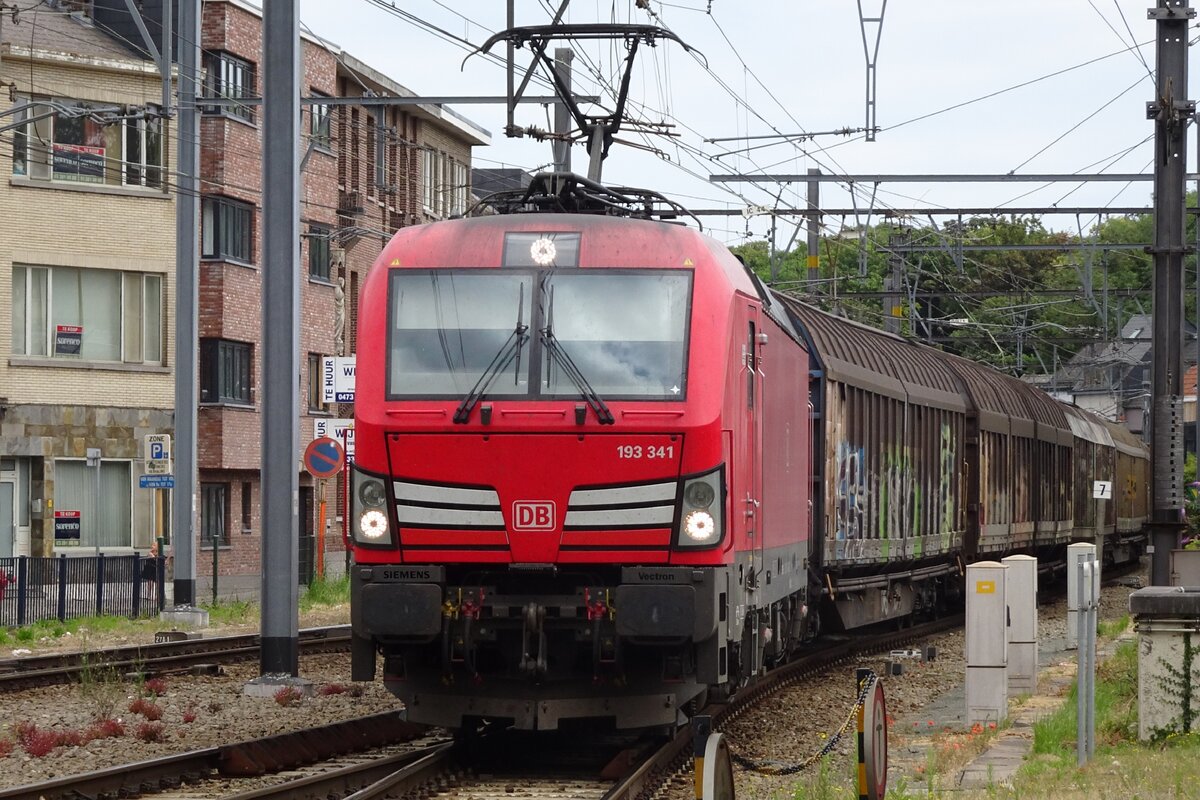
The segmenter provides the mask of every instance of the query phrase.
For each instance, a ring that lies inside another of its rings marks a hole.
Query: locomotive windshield
[[[394,271],[390,277],[389,371],[388,396],[460,396],[469,392],[509,340],[518,325],[529,325],[533,302],[534,275],[508,272],[452,271]],[[492,381],[488,394],[493,396],[528,395],[528,370],[514,357],[514,367]]]
[[[690,271],[612,270],[509,271],[455,270],[395,270],[390,274],[388,397],[464,397],[487,375],[487,397],[578,397],[582,390],[545,345],[550,335],[597,395],[603,398],[680,400],[685,397],[691,282]],[[505,364],[492,377],[498,358]]]
[[[549,329],[600,397],[681,398],[685,390],[686,340],[690,295],[690,273],[676,271],[664,272],[563,271],[549,273],[544,281],[542,295],[544,321],[538,324]],[[568,396],[579,394],[575,382],[547,356],[540,365],[539,386],[543,395]]]

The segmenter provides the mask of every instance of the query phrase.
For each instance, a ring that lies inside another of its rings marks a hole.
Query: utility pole
[[[162,33],[160,71],[163,79],[161,109],[164,119],[169,119],[171,112],[173,41],[174,35],[173,2],[166,2],[163,6]]]
[[[1153,344],[1150,426],[1152,462],[1151,585],[1169,585],[1170,550],[1177,547],[1181,530],[1183,457],[1182,438],[1182,360],[1183,280],[1185,188],[1185,137],[1187,122],[1195,114],[1195,104],[1187,100],[1187,60],[1189,21],[1196,15],[1188,0],[1158,0],[1157,6],[1148,10],[1148,17],[1156,22],[1157,59],[1155,99],[1147,104],[1147,117],[1155,122],[1154,179],[1155,229],[1153,246],[1149,248],[1154,260]]]
[[[197,227],[199,212],[199,110],[197,106],[197,86],[200,80],[199,55],[201,31],[200,0],[180,0],[178,25],[179,99],[176,120],[178,190],[176,194],[176,290],[175,378],[175,450],[176,464],[175,487],[172,493],[172,528],[174,547],[173,583],[175,607],[189,607],[195,604],[196,565],[197,417],[199,258]],[[164,27],[164,49],[170,32]],[[169,64],[165,80],[169,81]]]
[[[572,64],[575,52],[570,48],[555,48],[555,67],[563,86],[570,90],[572,86]],[[571,173],[571,142],[557,139],[553,143],[554,172]],[[572,118],[566,103],[561,100],[554,105],[554,133],[565,136],[571,132]]]
[[[778,279],[778,272],[776,246],[777,222],[777,217],[772,213],[769,240],[769,274],[771,283],[774,284]]]
[[[904,263],[904,258],[899,249],[907,243],[907,234],[902,230],[897,232],[890,233],[888,242],[889,256],[890,276],[885,277],[885,290],[887,294],[884,300],[884,330],[898,335],[901,331],[901,304],[900,295]]]
[[[299,19],[296,3],[267,2],[263,8],[264,111],[263,130],[271,133],[263,138],[263,186],[271,188],[263,196],[263,261],[262,330],[263,408],[271,411],[262,415],[262,616],[260,669],[262,677],[298,676],[298,558],[299,368],[299,174],[297,152],[299,142],[300,98]]]
[[[819,181],[810,179],[807,183],[807,262],[809,291],[815,294],[819,277],[819,248],[820,214]],[[808,176],[820,175],[820,170],[815,168],[808,168]]]

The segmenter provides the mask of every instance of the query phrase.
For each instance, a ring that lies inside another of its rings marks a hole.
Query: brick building
[[[357,295],[363,276],[396,228],[462,212],[469,196],[470,147],[488,143],[488,133],[447,109],[431,106],[344,105],[332,103],[307,105],[302,109],[301,268],[306,279],[301,288],[301,448],[313,439],[315,426],[352,418],[353,406],[328,404],[323,400],[320,371],[323,357],[355,353]],[[250,596],[260,591],[260,514],[261,367],[255,355],[261,328],[261,123],[256,105],[211,106],[201,121],[202,257],[200,275],[200,403],[199,421],[200,519],[197,592],[202,598],[210,589],[212,545],[216,540],[220,593]],[[263,25],[258,9],[240,0],[209,0],[204,5],[202,39],[206,94],[228,98],[256,97]],[[309,96],[413,96],[413,92],[347,54],[309,37],[302,37],[302,91]],[[306,473],[300,473],[301,579],[312,574],[321,489]],[[343,569],[340,481],[333,481],[324,490],[327,501],[326,573],[336,574]]]
[[[16,0],[17,20],[5,14],[0,42],[0,82],[12,99],[3,123],[14,123],[0,139],[0,213],[6,233],[0,237],[0,557],[65,553],[124,553],[149,549],[153,534],[153,494],[137,487],[145,435],[172,431],[175,204],[169,185],[168,122],[157,113],[162,84],[156,65],[136,57],[63,4]],[[85,454],[92,447],[102,451],[100,469],[86,467]],[[55,512],[62,518],[56,536]]]
[[[0,238],[0,440],[0,554],[54,552],[52,509],[81,510],[84,545],[98,535],[105,550],[147,549],[153,538],[152,494],[136,487],[144,433],[173,432],[174,208],[168,161],[176,146],[150,98],[161,96],[161,80],[123,3],[17,0],[29,9],[20,26],[4,24],[0,78],[16,85],[17,103],[40,100],[12,136],[12,178],[0,186],[0,206],[21,236]],[[201,122],[200,285],[198,597],[210,592],[215,554],[221,594],[249,597],[260,591],[260,517],[261,366],[256,349],[261,337],[261,109],[257,104],[262,43],[261,11],[244,0],[205,0],[202,19],[202,96],[223,99],[203,107]],[[358,286],[394,230],[462,212],[468,203],[471,147],[489,142],[488,133],[445,107],[388,104],[379,98],[414,95],[391,78],[312,36],[302,37],[302,92],[310,96],[363,96],[363,104],[308,104],[302,109],[301,289],[301,448],[313,438],[316,426],[351,419],[354,406],[324,403],[320,378],[323,357],[355,353]],[[301,578],[311,574],[319,509],[318,486],[301,473]],[[343,567],[339,490],[334,481],[325,489],[328,505],[327,571],[336,574]],[[100,514],[81,459],[90,446],[103,449]],[[103,104],[114,121],[49,112],[81,103]],[[140,6],[149,34],[161,45],[161,3]],[[113,303],[91,303],[112,293]]]

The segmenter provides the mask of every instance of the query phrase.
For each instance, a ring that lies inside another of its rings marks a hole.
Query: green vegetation
[[[88,637],[103,634],[135,640],[149,636],[155,631],[167,629],[170,625],[155,617],[136,620],[118,616],[105,615],[67,619],[64,623],[55,619],[43,620],[17,628],[0,628],[0,646],[16,644],[29,645],[48,640],[80,639],[85,650]],[[299,604],[300,614],[349,603],[349,578],[344,577],[339,579],[317,580],[301,594]],[[237,599],[199,605],[209,612],[210,624],[214,626],[255,626],[259,623],[260,609],[257,603]]]
[[[1128,629],[1131,623],[1131,617],[1127,614],[1119,618],[1109,621],[1102,620],[1098,622],[1097,630],[1098,636],[1102,639],[1115,639]]]
[[[242,625],[257,621],[259,617],[259,609],[257,605],[247,601],[235,599],[214,603],[199,603],[200,607],[209,613],[209,621],[211,625]]]
[[[894,782],[888,793],[889,800],[915,800],[919,798],[954,798],[960,800],[979,798],[1021,798],[1025,800],[1091,800],[1095,798],[1192,798],[1200,795],[1200,733],[1175,734],[1153,743],[1138,742],[1137,675],[1137,642],[1124,640],[1098,670],[1096,685],[1096,724],[1097,746],[1094,757],[1082,768],[1076,767],[1076,695],[1073,687],[1058,710],[1035,724],[1032,750],[1010,787],[995,785],[966,793],[952,789],[953,773],[951,769],[935,775],[936,759],[930,759],[928,780],[923,783]],[[1127,618],[1107,624],[1101,635],[1116,635],[1130,624]]]
[[[110,664],[99,661],[90,652],[83,655],[83,665],[79,677],[78,690],[81,698],[90,707],[92,720],[98,721],[112,718],[118,706],[125,697],[126,690],[119,672]]]
[[[14,641],[24,643],[38,642],[47,639],[58,639],[66,637],[83,637],[95,633],[109,633],[132,632],[147,624],[147,621],[132,620],[124,617],[108,615],[67,619],[65,622],[54,619],[41,620],[18,628],[0,628],[0,646]],[[153,619],[150,624],[157,623]]]
[[[833,755],[827,756],[821,759],[803,775],[804,779],[795,786],[794,800],[841,800],[845,798],[858,796],[858,776],[857,755],[853,754],[848,757]]]
[[[1052,372],[1088,342],[1114,338],[1131,315],[1145,307],[1152,284],[1152,261],[1142,253],[1130,250],[1111,251],[1085,263],[1076,252],[1045,250],[955,251],[955,245],[1047,245],[1087,243],[1150,243],[1153,238],[1153,217],[1150,213],[1106,218],[1090,229],[1066,232],[1046,229],[1040,218],[1015,215],[982,216],[941,222],[941,228],[903,226],[893,219],[855,230],[847,219],[838,233],[821,237],[817,254],[821,296],[807,295],[807,245],[802,242],[789,251],[772,254],[767,241],[755,241],[732,248],[761,278],[777,288],[868,325],[879,327],[885,313],[880,298],[855,295],[883,290],[885,275],[891,274],[894,246],[923,247],[929,250],[904,255],[901,319],[904,334],[933,343],[951,352],[1019,374]],[[1189,288],[1185,291],[1186,319],[1194,318],[1195,293]],[[916,306],[910,301],[911,291],[917,294]]]
[[[344,576],[336,579],[318,579],[309,585],[301,597],[299,605],[301,611],[308,611],[318,606],[332,606],[349,603],[349,576]]]
[[[299,609],[302,614],[318,608],[341,605],[349,602],[349,577],[332,579],[318,579],[304,589],[299,598]],[[236,599],[221,601],[215,604],[202,602],[200,606],[209,612],[211,625],[241,625],[257,623],[260,613],[259,605],[250,601]]]

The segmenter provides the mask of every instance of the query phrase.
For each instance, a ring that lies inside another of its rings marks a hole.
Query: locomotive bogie
[[[594,583],[556,569],[530,570],[518,581],[510,570],[489,572],[434,565],[356,567],[352,575],[353,628],[376,643],[382,656],[384,682],[422,722],[457,727],[465,717],[509,718],[517,728],[553,729],[564,719],[578,717],[612,718],[619,727],[673,726],[678,720],[678,709],[708,686],[726,682],[729,668],[729,570],[658,567],[593,570]],[[357,679],[373,679],[377,661],[376,651],[352,652]],[[465,577],[477,581],[467,585],[459,583]]]

